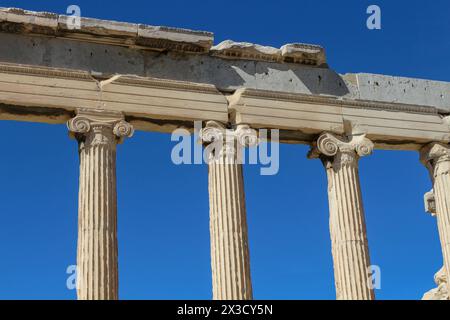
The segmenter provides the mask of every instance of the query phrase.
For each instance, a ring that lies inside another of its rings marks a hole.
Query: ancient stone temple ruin
[[[450,266],[450,83],[372,74],[339,74],[329,68],[323,47],[298,43],[284,45],[280,48],[228,41],[214,44],[213,33],[166,27],[82,18],[74,26],[73,17],[49,13],[24,11],[20,9],[0,9],[0,119],[61,124],[67,123],[70,135],[78,141],[80,162],[78,216],[78,278],[77,293],[79,299],[118,299],[116,175],[116,145],[132,137],[134,130],[168,132],[181,127],[193,130],[194,120],[203,122],[203,132],[229,130],[237,137],[263,129],[279,129],[280,143],[310,144],[309,158],[321,160],[328,178],[330,229],[337,299],[375,299],[374,290],[368,285],[369,251],[358,170],[360,157],[369,157],[373,149],[417,150],[425,169],[429,171],[433,189],[424,196],[427,210],[436,216],[444,264],[436,277],[438,287],[424,295],[424,299],[448,299],[447,284]],[[214,299],[252,299],[252,292],[242,166],[237,160],[227,164],[213,161],[209,163],[209,186],[212,278]]]

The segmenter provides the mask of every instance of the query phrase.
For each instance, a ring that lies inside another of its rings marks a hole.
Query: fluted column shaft
[[[437,143],[431,143],[422,148],[421,153],[421,161],[426,166],[429,171],[433,186],[433,190],[435,203],[435,214],[437,219],[437,223],[443,258],[445,272],[446,272],[447,279],[450,279],[450,146],[448,145]]]
[[[117,232],[116,159],[116,144],[120,138],[131,135],[133,131],[131,126],[122,119],[121,115],[102,112],[93,112],[79,111],[76,117],[67,122],[69,129],[79,142],[80,167],[79,188],[78,223],[77,264],[77,295],[79,300],[105,300],[118,299],[118,255]]]
[[[343,138],[326,133],[319,137],[317,144],[310,154],[310,157],[320,157],[325,167],[328,181],[329,219],[336,292],[336,299],[341,300],[371,300],[375,298],[373,289],[369,280],[370,262],[367,236],[358,169],[358,160],[360,156],[370,154],[373,148],[373,144],[363,136]]]
[[[203,142],[207,144],[205,151],[209,156],[208,169],[210,216],[211,260],[213,288],[213,300],[247,300],[252,299],[252,288],[250,270],[249,250],[244,187],[242,165],[238,160],[239,133],[243,130],[235,131],[227,130],[221,125],[215,122],[208,122],[206,127],[202,131]]]
[[[448,294],[446,268],[443,265],[437,272],[434,276],[434,280],[437,286],[436,288],[430,290],[423,295],[422,300],[448,300],[449,296]],[[433,189],[428,192],[424,194],[425,211],[432,215],[432,216],[436,216],[436,203],[434,194]]]

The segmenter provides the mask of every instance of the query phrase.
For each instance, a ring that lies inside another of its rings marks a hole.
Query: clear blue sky
[[[339,72],[367,72],[450,81],[450,3],[445,0],[423,1],[330,1],[297,0],[275,1],[196,1],[192,0],[150,1],[17,1],[0,1],[0,6],[64,13],[69,4],[79,4],[82,16],[213,31],[217,42],[227,39],[252,42],[278,47],[284,43],[301,42],[321,44],[326,48],[329,65]],[[207,176],[206,165],[176,166],[169,160],[173,144],[169,135],[139,132],[118,148],[117,174],[118,180],[120,299],[211,299]],[[0,128],[4,134],[0,162],[2,173],[0,187],[0,298],[75,299],[75,291],[66,289],[66,267],[76,262],[78,169],[77,143],[69,139],[65,126],[1,121]],[[325,173],[319,160],[306,160],[307,145],[282,145],[280,149],[280,172],[274,176],[260,176],[258,166],[245,166],[245,174],[252,278],[255,299],[334,299],[332,261],[328,228],[328,212]],[[379,299],[417,299],[434,286],[433,275],[443,265],[435,219],[423,212],[423,193],[431,188],[426,170],[419,162],[417,152],[378,151],[360,161],[360,171],[372,263],[381,266],[381,289],[375,292]],[[366,7],[375,3],[382,8],[382,31],[369,31],[366,27]]]

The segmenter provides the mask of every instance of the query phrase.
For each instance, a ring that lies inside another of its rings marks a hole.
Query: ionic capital
[[[224,142],[232,140],[236,140],[240,146],[254,146],[258,144],[258,138],[256,130],[251,128],[245,124],[241,124],[237,125],[235,129],[227,129],[225,125],[219,122],[215,121],[207,121],[204,128],[200,132],[200,138],[204,144],[208,144],[217,141],[222,141]]]
[[[237,125],[234,129],[228,129],[224,124],[214,121],[208,121],[203,129],[199,132],[199,137],[201,141],[206,147],[209,154],[208,159],[212,157],[216,160],[221,159],[219,160],[225,159],[226,163],[235,163],[237,159],[241,156],[241,150],[243,147],[256,146],[259,141],[256,130],[252,129],[248,125],[242,124]]]
[[[373,152],[374,144],[363,135],[355,135],[348,137],[343,137],[330,133],[326,132],[321,134],[317,140],[313,145],[308,155],[309,158],[329,157],[333,158],[338,155],[346,154],[346,161],[350,162],[358,159],[356,158],[369,155]]]
[[[71,135],[79,140],[85,140],[88,135],[92,137],[90,144],[115,143],[120,143],[126,137],[131,137],[134,132],[133,126],[124,120],[123,114],[119,112],[106,111],[102,110],[94,110],[78,109],[75,117],[71,119],[67,122],[67,126]]]
[[[420,149],[420,160],[426,167],[433,168],[439,163],[447,161],[450,162],[450,147],[449,145],[437,142],[433,142],[426,145]]]
[[[218,141],[223,141],[225,136],[226,136],[226,126],[222,123],[215,121],[207,121],[204,127],[200,130],[199,134],[199,138],[201,143],[207,145],[213,142]]]
[[[234,135],[238,142],[238,145],[245,147],[250,147],[258,145],[259,141],[259,139],[256,130],[245,124],[239,124],[234,131]]]

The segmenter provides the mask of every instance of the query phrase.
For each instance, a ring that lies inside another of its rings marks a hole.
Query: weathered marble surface
[[[363,135],[356,135],[348,137],[343,137],[328,133],[323,133],[317,140],[308,154],[308,158],[320,158],[326,170],[328,183],[329,223],[332,250],[336,296],[336,300],[374,300],[375,296],[369,276],[370,260],[363,202],[359,178],[358,162],[360,157],[371,155],[374,144]]]
[[[229,40],[225,40],[210,49],[210,53],[214,56],[231,59],[243,59],[259,61],[284,62],[298,63],[308,65],[326,67],[326,60],[324,50],[321,46],[305,44],[300,43],[286,44],[279,49],[273,47],[260,45],[246,42],[236,42]]]
[[[110,43],[129,46],[141,46],[150,48],[157,51],[164,50],[170,50],[186,52],[207,52],[213,43],[213,34],[209,32],[199,31],[177,28],[111,21],[81,17],[79,27],[75,28],[69,23],[73,22],[73,16],[60,15],[52,13],[42,12],[36,12],[15,8],[0,8],[0,30],[13,33],[18,33],[42,35],[47,35],[77,39],[94,40],[100,43]]]
[[[373,102],[398,103],[426,106],[437,109],[444,113],[450,112],[450,83],[437,81],[361,73],[339,74],[327,66],[323,48],[319,46],[300,44],[287,44],[278,49],[256,44],[227,41],[213,47],[213,34],[208,32],[102,20],[81,17],[81,30],[68,30],[66,24],[68,16],[54,14],[4,8],[0,10],[0,61],[7,62],[87,71],[93,74],[106,78],[116,74],[140,76],[208,84],[213,85],[221,91],[228,92],[243,88],[335,97],[339,99],[361,100]]]
[[[447,279],[446,273],[444,267],[443,267],[434,275],[434,280],[438,288],[434,288],[427,292],[423,295],[422,300],[449,300],[448,282]]]

